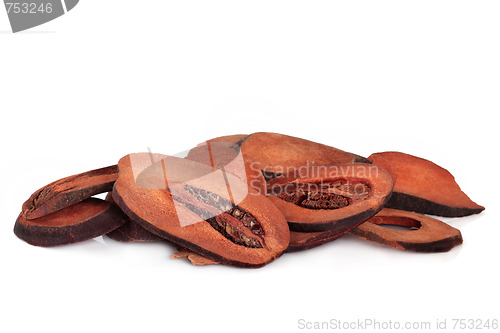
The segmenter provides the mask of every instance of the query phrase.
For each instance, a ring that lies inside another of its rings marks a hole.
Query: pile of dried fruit
[[[103,235],[121,242],[169,241],[180,249],[172,258],[187,258],[197,265],[220,263],[242,267],[260,267],[280,257],[283,253],[304,250],[332,241],[347,233],[399,249],[422,252],[444,252],[463,242],[460,231],[440,221],[422,214],[456,217],[479,213],[485,209],[468,198],[448,171],[427,160],[399,152],[376,153],[366,158],[328,146],[302,139],[274,133],[256,133],[249,135],[233,135],[211,139],[190,150],[185,158],[148,153],[131,154],[122,158],[117,165],[79,174],[56,181],[38,190],[24,203],[14,229],[16,235],[30,244],[40,246],[54,246],[87,240]],[[91,197],[109,191],[106,200]],[[406,228],[393,229],[386,225],[398,225]]]

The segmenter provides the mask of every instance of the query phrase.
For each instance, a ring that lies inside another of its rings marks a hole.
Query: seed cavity
[[[251,248],[262,248],[264,242],[263,237],[265,233],[260,223],[254,216],[244,209],[215,193],[189,185],[184,185],[184,189],[195,198],[201,202],[214,207],[222,212],[216,216],[214,216],[199,207],[190,203],[185,200],[182,202],[185,206],[208,222],[211,226],[225,237],[236,244]]]
[[[333,182],[307,183],[289,183],[285,185],[273,186],[270,187],[270,194],[276,195],[283,200],[308,209],[337,209],[345,207],[355,202],[365,200],[370,195],[370,186],[366,183],[338,180]]]

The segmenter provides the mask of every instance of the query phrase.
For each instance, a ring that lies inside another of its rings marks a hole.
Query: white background
[[[0,332],[86,332],[119,331],[185,332],[189,331],[300,332],[298,321],[354,320],[368,318],[392,322],[448,320],[448,328],[452,328],[452,318],[500,319],[498,257],[499,253],[498,120],[494,115],[500,110],[500,2],[494,1],[166,1],[82,0],[71,12],[56,20],[23,33],[11,34],[5,11],[0,10],[0,90],[2,171],[0,253],[2,271],[0,275]],[[174,248],[163,244],[120,244],[105,238],[68,246],[47,249],[29,246],[11,232],[22,204],[32,192],[55,179],[115,163],[124,154],[148,150],[168,154],[178,153],[213,136],[269,130],[310,139],[366,156],[377,151],[397,150],[428,158],[451,171],[464,191],[474,200],[487,208],[480,216],[446,220],[463,232],[464,244],[445,254],[414,254],[387,248],[348,236],[313,250],[287,255],[262,269],[248,270],[221,266],[195,267],[185,262],[168,259]]]

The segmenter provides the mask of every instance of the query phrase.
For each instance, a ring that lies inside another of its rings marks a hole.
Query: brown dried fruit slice
[[[378,214],[356,228],[350,231],[354,235],[381,244],[390,246],[399,249],[418,252],[445,252],[462,243],[462,237],[460,231],[443,222],[427,216],[411,212],[384,208]],[[382,225],[390,225],[405,226],[409,230],[396,230],[385,227]]]
[[[148,231],[124,214],[124,217],[126,221],[123,225],[116,229],[106,234],[106,236],[116,241],[125,242],[145,242],[164,241],[164,239]],[[112,197],[111,192],[109,192],[105,200],[111,203],[119,209]]]
[[[368,159],[339,149],[300,138],[274,133],[264,133],[252,133],[241,142],[241,151],[246,161],[255,169],[261,169],[269,177],[288,173],[292,170],[302,167],[308,167],[329,165],[355,162],[364,163],[372,163]]]
[[[17,220],[14,229],[14,233],[21,239],[32,245],[48,247],[74,243],[91,239],[107,233],[123,225],[126,221],[126,215],[115,206],[110,203],[100,199],[90,198],[40,218],[27,220],[21,213]]]
[[[302,232],[296,232],[292,231],[290,234],[290,242],[288,247],[286,251],[287,253],[300,251],[313,248],[321,245],[335,240],[346,233],[339,233],[334,230],[326,230],[328,231],[306,233]]]
[[[29,199],[23,204],[22,211],[22,215],[27,219],[36,219],[59,210],[86,199],[96,194],[107,192],[112,190],[113,185],[118,176],[118,170],[117,165],[111,166],[90,171],[67,177],[56,181],[47,185],[33,193]]]
[[[268,193],[271,200],[285,216],[292,231],[305,232],[316,232],[330,230],[340,235],[355,227],[378,212],[390,197],[392,190],[392,179],[386,171],[373,165],[358,163],[302,169],[300,175],[296,177],[295,172],[286,176],[274,178],[268,181]]]
[[[211,143],[221,142],[225,142],[235,144],[237,144],[245,139],[248,135],[249,134],[234,134],[236,135],[232,135],[222,136],[218,137],[207,140],[206,142]],[[205,144],[205,141],[204,143],[201,144]]]
[[[123,211],[147,230],[174,243],[212,260],[227,264],[243,267],[260,267],[278,258],[288,246],[289,234],[287,223],[283,216],[266,197],[248,188],[247,184],[228,172],[224,175],[220,170],[212,171],[211,167],[184,159],[166,157],[151,166],[149,154],[130,154],[121,159],[119,163],[119,177],[114,187],[113,197]]]
[[[461,189],[450,172],[430,161],[411,155],[398,152],[385,152],[372,154],[369,158],[377,165],[387,170],[393,176],[394,188],[392,197],[385,207],[417,212],[419,213],[450,217],[457,217],[480,213],[484,208],[471,200]]]

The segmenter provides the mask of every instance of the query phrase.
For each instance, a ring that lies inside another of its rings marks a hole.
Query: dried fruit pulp
[[[302,176],[293,174],[268,180],[268,191],[271,200],[280,210],[287,220],[292,231],[305,232],[314,232],[332,230],[342,233],[372,216],[380,210],[391,195],[392,189],[392,180],[389,174],[384,170],[373,165],[354,163],[342,165],[305,169]]]

